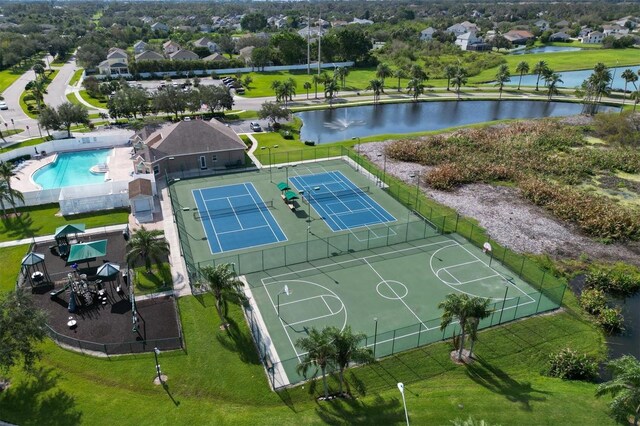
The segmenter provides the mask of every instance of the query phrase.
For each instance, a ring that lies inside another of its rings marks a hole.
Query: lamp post
[[[288,183],[288,169],[291,167],[295,167],[298,165],[294,164],[292,165],[287,165],[279,166],[278,169],[283,169],[284,167],[286,174],[286,178],[285,183],[289,184]]]
[[[272,169],[271,150],[279,147],[278,146],[277,144],[272,146],[266,147],[261,147],[261,150],[263,150],[267,149],[268,151],[269,165],[270,177],[270,181],[273,182],[272,179]]]
[[[16,130],[15,123],[13,118],[10,119],[13,127],[14,129],[14,133]]]
[[[356,159],[357,167],[357,171],[361,170],[360,169],[360,137],[356,137],[358,136],[350,138],[355,141],[356,139],[357,141],[357,161]]]
[[[406,421],[407,426],[409,426],[409,422],[407,409],[406,404],[404,389],[404,387],[403,383],[400,382],[396,384],[402,396],[404,409]]]
[[[379,158],[382,156],[383,156],[383,175],[380,186],[382,187],[384,184],[384,183],[386,176],[386,152],[385,154],[383,150],[383,153],[380,153],[376,154],[376,157]]]
[[[277,314],[279,318],[280,316],[280,295],[282,294],[286,294],[288,297],[291,293],[288,287],[288,285],[285,285],[283,289],[277,294]]]
[[[377,344],[377,338],[378,322],[378,318],[376,317],[374,317],[375,326],[374,327],[374,336],[373,353],[373,357],[375,361],[376,348]]]
[[[161,351],[156,347],[154,347],[154,352],[156,368],[157,377],[160,383],[162,383],[161,371],[160,366],[158,362],[158,355],[159,355]]]
[[[415,204],[414,202],[415,208],[415,210],[418,211],[418,200],[420,185],[420,175],[419,171],[413,171],[409,176],[414,179],[415,179],[416,185]]]

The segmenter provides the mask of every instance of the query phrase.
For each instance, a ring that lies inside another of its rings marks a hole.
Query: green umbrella
[[[298,199],[298,197],[296,193],[292,191],[289,191],[285,192],[285,197],[287,201],[291,201],[297,199]]]
[[[102,240],[72,245],[70,249],[69,255],[67,261],[69,263],[74,262],[87,261],[94,258],[106,256],[107,241],[106,239]]]
[[[68,225],[64,225],[57,228],[55,234],[55,238],[56,238],[70,234],[84,233],[85,231],[85,224],[66,224]]]

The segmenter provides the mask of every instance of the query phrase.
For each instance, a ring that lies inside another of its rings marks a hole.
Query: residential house
[[[319,27],[309,27],[307,26],[297,31],[300,36],[306,40],[308,36],[311,40],[314,40],[325,35],[325,31],[323,28]]]
[[[151,30],[163,33],[165,33],[169,31],[169,27],[165,24],[163,23],[157,22],[151,25]]]
[[[208,62],[228,62],[226,61],[230,60],[221,54],[216,52],[208,56],[203,58],[202,60]]]
[[[139,18],[142,22],[146,24],[150,24],[154,21],[152,17],[148,16],[144,16],[140,18]]]
[[[182,49],[179,50],[169,55],[169,59],[172,60],[198,60],[199,56],[195,53],[191,51]]]
[[[537,20],[539,21],[534,22],[534,25],[542,31],[548,30],[550,26],[549,22],[543,19]]]
[[[218,45],[207,37],[203,37],[199,39],[192,42],[193,46],[196,47],[202,47],[206,48],[212,53],[219,51]]]
[[[549,41],[554,42],[568,42],[570,41],[570,37],[567,33],[560,31],[562,32],[557,32],[550,35],[549,40]]]
[[[156,52],[152,51],[145,51],[135,56],[135,58],[136,62],[149,61],[160,61],[165,59],[162,55]]]
[[[437,31],[432,27],[428,27],[420,32],[420,40],[424,41],[428,41],[433,39],[433,34]]]
[[[367,19],[362,19],[356,18],[354,17],[352,21],[347,24],[349,24],[371,25],[375,22],[372,21]]]
[[[232,167],[243,166],[245,159],[245,145],[233,130],[216,120],[206,121],[198,119],[187,121],[181,121],[161,128],[146,138],[134,161],[135,170],[139,173],[152,173],[157,176],[176,174],[183,176],[206,174]]]
[[[134,54],[137,55],[147,50],[148,46],[148,44],[141,40],[133,44]]]
[[[631,16],[626,16],[624,17],[619,19],[611,22],[613,23],[623,27],[634,29],[638,26],[639,18]]]
[[[99,74],[109,76],[129,74],[128,63],[128,54],[122,49],[116,47],[109,49],[106,60],[101,62],[98,66]]]
[[[181,46],[177,43],[171,40],[169,40],[163,44],[163,50],[165,55],[168,56],[180,50]]]
[[[346,25],[350,24],[346,21],[342,20],[336,20],[331,22],[331,25],[333,28],[346,26]]]
[[[611,25],[602,25],[603,31],[602,30],[604,37],[609,36],[623,36],[628,34],[629,33],[629,29],[625,27],[615,24]]]
[[[477,36],[475,32],[467,32],[456,37],[455,44],[461,48],[460,49],[465,51],[468,50],[478,50],[471,47],[471,46],[483,43],[482,38]]]
[[[446,31],[455,35],[456,37],[465,33],[468,32],[467,28],[461,24],[457,23],[447,28]]]
[[[251,59],[252,53],[255,48],[255,46],[247,46],[239,50],[239,57],[247,64],[251,64]]]
[[[526,44],[527,41],[533,39],[534,35],[530,32],[525,30],[511,30],[503,34],[504,38],[511,42],[513,44],[517,45],[521,45]]]
[[[561,21],[556,22],[554,26],[555,28],[564,29],[562,28],[567,28],[570,26],[570,22],[569,22],[565,20],[561,20]]]
[[[586,36],[587,35],[591,32],[594,31],[592,28],[586,26],[582,26],[580,32],[579,30],[578,37],[579,39]]]
[[[207,24],[200,24],[198,28],[199,28],[200,32],[208,33],[213,31],[213,29],[211,25]]]
[[[602,43],[602,40],[604,36],[604,34],[598,31],[591,31],[586,35],[580,38],[581,43],[586,44],[597,44]]]

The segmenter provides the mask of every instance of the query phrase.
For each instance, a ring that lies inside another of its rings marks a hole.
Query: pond
[[[510,54],[515,55],[546,53],[569,52],[584,50],[582,48],[565,46],[540,46],[542,47],[537,47],[529,49],[520,49],[510,52]]]
[[[582,105],[573,103],[528,101],[444,101],[375,105],[308,111],[295,114],[304,122],[301,131],[301,140],[315,142],[321,144],[347,140],[356,137],[365,137],[384,134],[398,134],[429,131],[502,119],[535,118],[575,115],[581,113]]]
[[[561,87],[570,88],[579,87],[583,81],[589,78],[593,71],[592,68],[588,70],[572,71],[565,71],[559,73],[563,82],[557,85]],[[612,87],[615,89],[622,90],[624,89],[624,79],[622,79],[621,74],[627,69],[631,69],[635,72],[638,72],[639,65],[634,66],[618,67],[610,68],[613,79]],[[535,86],[537,77],[536,75],[529,74],[522,77],[522,86]],[[518,86],[519,76],[520,75],[512,74],[511,81],[507,84],[511,86]],[[633,90],[633,85],[629,84],[626,90]],[[539,85],[544,87],[544,82],[541,78]],[[529,66],[533,67],[534,63]]]

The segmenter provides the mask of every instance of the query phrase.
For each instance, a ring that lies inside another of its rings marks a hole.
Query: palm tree
[[[39,111],[44,98],[44,95],[46,92],[45,86],[43,81],[37,79],[29,82],[25,87],[25,89],[30,91],[37,103],[38,110]]]
[[[15,177],[15,178],[19,180],[19,178],[15,172],[11,163],[7,162],[0,161],[0,182],[5,182],[8,188],[8,191],[11,198],[11,203],[14,204],[13,201],[14,192],[11,186],[11,178]]]
[[[519,73],[519,78],[518,89],[516,90],[520,90],[521,82],[523,75],[529,72],[530,68],[528,62],[524,61],[522,61],[517,64],[516,68],[516,72]]]
[[[44,65],[40,63],[36,63],[33,67],[33,70],[36,75],[36,80],[38,76],[39,76],[41,80],[44,80],[44,76],[45,70]]]
[[[588,79],[583,82],[582,87],[585,93],[584,98],[585,105],[589,114],[595,114],[597,111],[597,107],[603,95],[610,93],[610,86],[612,79],[611,71],[602,63],[597,63],[593,72]]]
[[[401,90],[401,79],[406,78],[407,76],[407,71],[404,67],[400,67],[393,71],[393,76],[398,79],[397,91],[400,92]]]
[[[542,60],[535,64],[533,72],[537,75],[536,85],[536,89],[534,90],[538,91],[539,89],[539,81],[544,72],[548,67],[546,61]]]
[[[459,66],[452,80],[452,86],[456,89],[457,99],[460,100],[461,87],[467,84],[467,70]]]
[[[320,368],[322,375],[324,390],[324,397],[328,398],[328,388],[326,378],[326,370],[332,360],[336,359],[336,349],[333,343],[334,335],[329,328],[325,328],[321,332],[313,327],[309,332],[307,337],[300,338],[296,342],[296,346],[306,352],[296,370],[306,376],[307,372],[312,365]]]
[[[310,90],[312,86],[311,82],[308,82],[308,81],[303,84],[303,87],[306,91],[306,95],[307,101],[309,98],[309,90]]]
[[[477,340],[478,329],[480,321],[488,317],[492,314],[493,310],[489,308],[491,301],[489,298],[474,297],[470,300],[468,329],[469,337],[471,342],[469,352],[469,358],[473,358],[473,353],[474,345]]]
[[[413,64],[410,68],[409,72],[409,76],[414,79],[417,79],[424,82],[428,80],[429,78],[428,74],[425,72],[421,66],[417,64]]]
[[[341,82],[342,89],[344,89],[346,84],[346,77],[349,73],[349,69],[346,67],[337,67],[334,72],[334,77],[336,80]]]
[[[626,69],[626,70],[622,72],[621,77],[625,80],[624,89],[623,101],[621,111],[624,106],[626,99],[627,87],[628,83],[633,83],[635,89],[636,88],[637,90],[636,81],[638,81],[638,75],[630,69]]]
[[[634,114],[636,111],[637,104],[640,103],[640,90],[635,90],[630,96],[630,100],[631,98],[634,102],[634,106],[633,110]]]
[[[245,298],[241,291],[241,287],[243,286],[243,282],[238,279],[230,264],[219,264],[215,266],[208,265],[199,269],[202,278],[207,289],[213,296],[216,302],[216,309],[221,321],[223,322],[223,326],[227,326],[226,319],[226,315],[229,301],[243,301]]]
[[[388,77],[392,76],[392,71],[390,67],[385,63],[381,63],[377,66],[376,73],[375,77],[381,81],[382,81],[383,85],[384,85],[385,78]]]
[[[131,265],[138,259],[142,259],[145,265],[147,272],[151,272],[151,265],[152,261],[159,265],[165,256],[169,253],[169,243],[163,236],[162,230],[148,230],[143,226],[131,236],[128,245],[126,256],[127,263]]]
[[[503,65],[500,65],[499,69],[495,77],[496,79],[496,85],[499,86],[499,99],[501,100],[504,84],[510,81],[510,73],[508,67],[509,66],[505,64],[501,64]]]
[[[444,67],[444,72],[446,79],[447,77],[447,91],[451,90],[450,89],[450,84],[451,80],[455,75],[458,68],[457,66],[453,65],[448,65]]]
[[[276,102],[280,102],[281,101],[282,93],[282,88],[283,82],[278,80],[276,80],[272,82],[270,86],[274,91],[276,98]]]
[[[640,418],[640,362],[633,356],[627,355],[620,358],[608,362],[607,366],[612,371],[613,379],[599,385],[596,391],[596,396],[600,396],[608,394],[614,396],[609,406],[615,417],[621,422],[628,423],[629,417],[633,415],[633,424],[637,426]]]
[[[462,360],[462,353],[464,348],[465,338],[467,327],[467,322],[470,316],[470,299],[468,295],[464,294],[453,294],[453,293],[446,296],[445,300],[438,305],[438,309],[443,309],[443,314],[441,318],[440,330],[444,330],[456,318],[461,328],[460,345],[458,352],[458,360]]]
[[[352,362],[359,363],[368,363],[374,360],[372,352],[369,348],[360,347],[359,343],[366,339],[366,334],[362,333],[353,333],[350,326],[341,331],[334,327],[330,327],[330,332],[332,336],[334,349],[335,347],[334,361],[339,369],[340,393],[343,393],[344,377],[344,372]]]
[[[418,97],[422,94],[423,94],[425,89],[425,85],[419,80],[414,78],[415,79],[411,79],[408,83],[407,89],[409,93],[412,93],[413,99],[415,101],[417,101]]]
[[[551,75],[545,78],[545,84],[547,87],[548,100],[550,101],[551,100],[553,95],[559,93],[557,87],[558,83],[563,83],[563,81],[558,73],[552,73]]]
[[[366,90],[372,90],[374,95],[374,104],[377,104],[381,93],[384,93],[384,83],[382,80],[378,79],[374,79],[369,82],[369,84],[366,88]]]
[[[12,207],[14,213],[17,217],[16,203],[15,202],[16,199],[24,203],[24,197],[22,193],[16,190],[11,188],[9,182],[2,180],[0,183],[0,208],[2,212],[2,216],[6,218],[6,211],[5,202],[8,202]]]
[[[293,78],[289,78],[282,83],[281,87],[281,91],[282,99],[284,99],[285,107],[287,106],[288,101],[292,101],[292,98],[296,93],[297,82]]]
[[[312,81],[314,85],[315,95],[315,99],[318,99],[318,84],[322,84],[324,80],[322,79],[324,79],[323,75],[318,75],[316,74],[312,76]]]
[[[329,80],[325,82],[324,83],[324,92],[325,98],[328,98],[331,104],[335,95],[337,95],[337,94],[339,90],[339,86],[336,80],[329,78]]]

